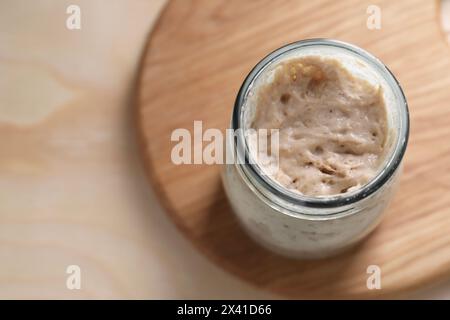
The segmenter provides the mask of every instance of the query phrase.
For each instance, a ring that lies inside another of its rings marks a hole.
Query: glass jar
[[[311,39],[292,43],[274,51],[257,64],[247,77],[239,90],[232,115],[231,128],[234,134],[228,134],[226,138],[227,150],[232,150],[234,162],[225,165],[222,171],[222,178],[225,190],[234,211],[245,230],[260,244],[275,252],[292,257],[301,258],[320,258],[334,255],[352,246],[369,234],[378,224],[398,182],[401,170],[401,163],[407,144],[409,132],[409,117],[406,99],[396,79],[384,64],[367,52],[355,46],[339,41],[327,39]],[[356,190],[338,195],[316,197],[304,195],[285,188],[263,173],[259,165],[249,160],[249,149],[245,136],[248,99],[258,85],[258,80],[268,73],[283,59],[310,54],[334,57],[353,65],[354,70],[368,78],[377,81],[383,88],[387,111],[388,124],[387,153],[382,167],[376,176],[366,185]]]

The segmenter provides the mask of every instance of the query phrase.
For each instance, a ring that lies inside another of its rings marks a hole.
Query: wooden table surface
[[[7,0],[0,3],[0,262],[0,298],[272,298],[270,294],[256,289],[219,269],[193,248],[176,229],[160,207],[144,175],[136,149],[130,111],[133,88],[139,58],[148,33],[165,0],[108,0],[108,7],[102,0],[50,1]],[[69,31],[65,26],[66,7],[75,2],[80,6],[82,13],[82,29]],[[418,293],[412,293],[411,297],[450,298],[450,282]],[[81,269],[81,290],[69,290],[66,285],[68,265],[78,265]]]

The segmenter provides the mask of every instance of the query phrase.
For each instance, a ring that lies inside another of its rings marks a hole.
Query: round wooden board
[[[196,1],[172,0],[165,9],[150,38],[142,62],[137,95],[137,123],[145,165],[149,176],[164,206],[182,232],[205,254],[222,267],[255,285],[292,298],[355,298],[392,297],[450,277],[450,50],[440,30],[437,1],[376,1],[381,10],[382,30],[369,30],[366,26],[367,8],[373,1],[282,1],[200,0]],[[203,120],[203,128],[219,128],[223,131],[229,122],[236,93],[249,70],[265,55],[280,46],[301,39],[317,37],[333,38],[353,43],[376,55],[390,67],[401,83],[409,102],[411,117],[411,134],[400,187],[383,222],[369,238],[352,251],[334,258],[316,261],[296,261],[270,253],[251,241],[240,228],[229,207],[222,188],[218,165],[173,165],[170,154],[175,143],[170,140],[172,130],[184,127],[193,132],[193,120]],[[381,269],[382,290],[367,290],[368,265],[378,265]]]

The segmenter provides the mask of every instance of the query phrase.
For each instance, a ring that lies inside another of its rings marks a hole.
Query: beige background
[[[0,0],[0,298],[270,298],[274,296],[257,289],[224,272],[196,251],[176,229],[160,207],[143,174],[136,148],[131,115],[131,101],[139,58],[148,34],[165,0]],[[65,27],[66,9],[69,4],[78,4],[82,11],[82,30],[70,31]],[[414,293],[410,297],[450,299],[450,282]],[[66,266],[79,265],[82,271],[82,290],[66,289]],[[443,7],[448,11],[444,25],[450,35],[450,4]]]

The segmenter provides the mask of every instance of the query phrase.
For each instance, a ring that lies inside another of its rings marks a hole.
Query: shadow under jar
[[[372,231],[378,224],[392,196],[400,176],[402,159],[407,145],[409,130],[409,117],[406,99],[396,79],[383,63],[367,52],[353,45],[331,39],[309,39],[287,45],[270,54],[257,64],[244,81],[238,93],[233,112],[231,124],[234,134],[228,134],[226,138],[227,152],[231,151],[233,158],[232,164],[226,164],[222,171],[222,178],[225,190],[234,211],[245,230],[260,244],[277,253],[297,258],[308,259],[332,256],[356,244]],[[261,166],[252,157],[246,132],[250,127],[249,117],[253,117],[255,112],[251,97],[256,95],[262,80],[266,81],[281,62],[296,58],[310,56],[328,57],[353,64],[355,72],[376,81],[382,88],[385,103],[387,124],[385,150],[385,155],[375,176],[359,188],[344,193],[322,196],[313,196],[300,193],[285,187],[266,174]]]

